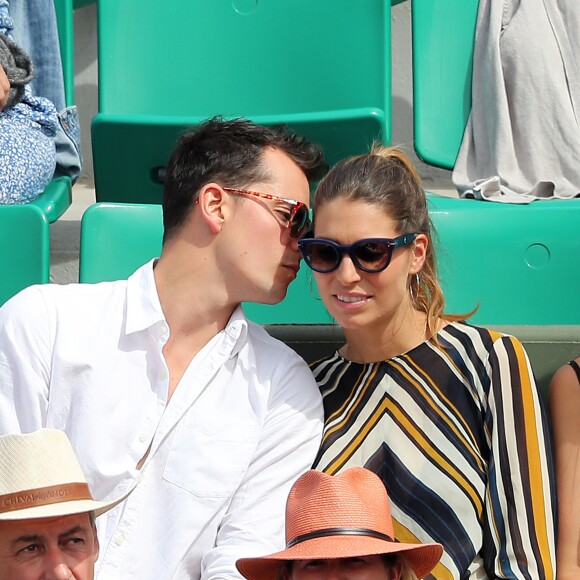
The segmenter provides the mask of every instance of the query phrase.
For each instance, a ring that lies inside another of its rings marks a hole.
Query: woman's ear
[[[226,194],[222,187],[214,183],[209,183],[200,189],[196,202],[202,219],[208,226],[211,232],[215,234],[219,233],[223,226],[225,219],[224,204]]]
[[[423,267],[426,257],[429,240],[425,234],[418,234],[411,247],[411,257],[410,261],[409,274],[412,275],[419,273]]]

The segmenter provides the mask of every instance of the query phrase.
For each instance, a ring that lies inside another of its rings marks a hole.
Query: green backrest
[[[65,89],[65,98],[67,106],[72,106],[74,103],[74,35],[73,0],[54,0],[59,36],[59,41]]]
[[[89,283],[126,278],[138,268],[149,260],[160,255],[163,231],[161,206],[155,205],[97,203],[87,208],[82,217],[81,228],[79,270],[79,281]]]
[[[49,282],[49,229],[47,217],[38,207],[29,204],[18,206],[0,206],[0,273],[0,305],[24,288],[32,284]]]
[[[83,215],[81,226],[79,281],[89,283],[126,278],[141,265],[160,254],[163,233],[161,206],[154,204],[125,204],[97,203],[88,208]],[[264,324],[305,324],[330,323],[331,319],[321,302],[313,297],[310,288],[310,273],[306,267],[302,265],[298,278],[290,287],[287,296],[283,302],[277,305],[245,304],[244,310],[248,317],[256,322]]]
[[[577,231],[580,220],[580,200],[554,200],[521,205],[462,200],[429,195],[430,213],[438,234],[436,241],[439,275],[446,299],[448,313],[464,313],[470,311],[479,304],[479,308],[472,318],[475,323],[486,325],[580,325],[580,312],[578,297],[580,285],[580,269],[574,266],[574,258],[580,255],[580,236]]]
[[[478,0],[412,0],[413,90],[413,112],[415,149],[420,158],[429,164],[449,169],[454,166],[471,106],[471,80],[474,34],[477,17]]]
[[[162,197],[157,168],[163,167],[179,133],[216,114],[228,117],[244,116],[264,125],[284,123],[323,146],[331,164],[346,155],[366,151],[374,139],[390,141],[390,0],[208,0],[204,1],[176,0],[164,4],[162,10],[146,9],[144,0],[99,0],[99,113],[93,121],[92,134],[97,201],[159,202]]]
[[[459,208],[453,199],[429,196],[430,213],[437,231],[436,243],[440,278],[446,298],[448,313],[467,313],[480,304],[471,321],[484,325],[580,325],[577,290],[580,286],[580,270],[570,267],[570,257],[580,255],[580,237],[576,235],[576,224],[580,222],[580,201],[552,201],[527,206],[494,204],[463,200]],[[83,216],[81,231],[80,282],[89,282],[125,278],[139,266],[160,253],[162,234],[162,215],[160,205],[99,203],[90,207]],[[333,321],[317,298],[316,288],[306,266],[302,265],[298,278],[291,286],[285,301],[275,306],[248,304],[244,308],[251,319],[262,324],[327,324]],[[564,203],[568,211],[561,211]]]

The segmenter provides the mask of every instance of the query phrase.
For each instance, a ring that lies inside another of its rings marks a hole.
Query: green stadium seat
[[[413,116],[415,150],[421,159],[431,165],[448,169],[453,169],[471,107],[471,83],[474,34],[479,0],[412,0],[412,16]]]
[[[0,263],[0,305],[24,288],[32,284],[49,282],[49,228],[47,216],[42,210],[31,204],[15,206],[0,206]]]
[[[74,29],[73,6],[73,0],[54,0],[59,36],[59,41],[65,89],[65,99],[68,106],[74,105]]]
[[[570,256],[580,255],[580,237],[561,235],[570,227],[553,217],[571,215],[562,211],[563,201],[550,202],[543,210],[539,205],[507,207],[466,200],[459,209],[451,198],[429,196],[430,212],[438,234],[436,241],[440,275],[450,313],[466,313],[479,306],[472,320],[481,325],[539,325],[580,324],[580,309],[571,307],[576,301],[576,290],[580,284],[580,276],[574,268],[566,268]],[[147,261],[160,254],[162,234],[162,215],[160,205],[98,203],[87,209],[82,219],[81,234],[80,282],[93,282],[125,278]],[[297,280],[291,285],[286,300],[275,306],[248,304],[244,308],[250,319],[263,324],[327,324],[332,322],[322,303],[314,298],[315,284],[311,284],[310,271],[303,265]]]
[[[151,259],[160,255],[163,231],[161,206],[157,205],[96,203],[85,209],[81,222],[79,273],[79,281],[86,283],[117,280],[126,278],[142,265]]]
[[[99,0],[99,113],[93,120],[92,131],[96,201],[160,203],[163,168],[179,134],[205,119],[218,114],[228,117],[243,116],[263,125],[286,124],[323,146],[330,164],[347,155],[366,151],[373,140],[390,141],[390,0],[239,0],[176,1],[165,3],[162,10],[145,9],[142,0]]]
[[[570,257],[580,255],[580,236],[577,231],[580,220],[580,204],[566,200],[557,200],[526,205],[501,204],[471,200],[460,200],[433,195],[428,195],[430,212],[437,234],[435,242],[439,266],[439,275],[446,300],[448,313],[466,313],[479,305],[479,309],[470,320],[481,325],[580,325],[580,310],[577,297],[580,284],[580,270],[571,266]]]
[[[580,284],[580,272],[570,265],[570,256],[580,255],[580,199],[537,201],[527,205],[508,204],[441,197],[428,193],[432,217],[439,234],[440,277],[450,312],[467,312],[479,304],[479,309],[471,320],[482,325],[579,325],[580,319],[576,290]],[[471,84],[474,35],[479,0],[412,0],[414,114],[414,135],[416,152],[427,164],[453,170],[471,107]]]

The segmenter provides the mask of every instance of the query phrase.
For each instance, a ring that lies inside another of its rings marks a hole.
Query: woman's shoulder
[[[337,350],[335,352],[322,358],[316,360],[308,364],[312,372],[316,374],[318,370],[324,369],[330,367],[334,367],[341,364],[348,364],[348,361],[341,356]]]
[[[517,338],[504,332],[491,328],[474,325],[465,321],[454,321],[447,323],[439,332],[437,336],[443,338],[448,337],[463,338],[467,340],[480,341],[484,344],[489,345],[506,338],[512,340],[518,341]]]

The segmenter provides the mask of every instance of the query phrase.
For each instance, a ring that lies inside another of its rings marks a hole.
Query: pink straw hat
[[[414,544],[400,543],[395,540],[388,496],[381,479],[368,469],[353,467],[333,476],[314,470],[308,471],[296,481],[289,494],[286,509],[286,550],[262,557],[239,559],[236,565],[241,574],[249,580],[276,580],[283,561],[342,558],[383,554],[399,554],[404,557],[417,576],[421,579],[430,572],[438,562],[443,552],[443,547],[437,543]]]

